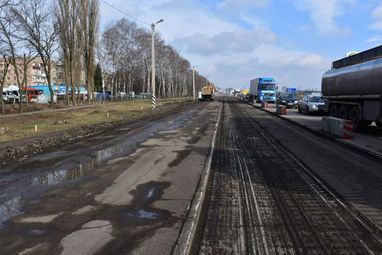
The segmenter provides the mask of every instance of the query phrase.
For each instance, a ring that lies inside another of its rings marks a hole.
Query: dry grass
[[[118,121],[125,119],[135,119],[151,111],[151,103],[148,101],[131,101],[129,102],[124,102],[99,105],[92,107],[76,109],[70,109],[65,111],[51,112],[37,112],[30,115],[20,115],[16,117],[10,117],[0,118],[0,143],[23,139],[35,136],[37,134],[47,133],[77,128],[81,126]],[[162,107],[168,104],[178,103],[186,99],[175,99],[173,100],[158,100],[158,107]],[[35,132],[35,125],[37,125],[38,133]]]

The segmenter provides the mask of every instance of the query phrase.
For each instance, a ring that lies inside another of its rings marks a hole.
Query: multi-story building
[[[27,84],[28,86],[33,85],[43,85],[47,84],[47,79],[46,75],[41,58],[36,58],[29,63],[26,69]],[[54,63],[51,76],[52,78],[52,85],[57,85],[65,83],[64,76],[64,66],[58,63]],[[15,70],[13,65],[9,65],[9,67],[5,78],[5,82],[4,87],[6,88],[10,86],[17,86],[17,79]],[[22,57],[19,57],[15,60],[18,67],[19,77],[20,82],[22,82],[24,75],[24,61]],[[4,67],[5,63],[3,58],[0,58],[0,76],[2,76],[4,71]]]

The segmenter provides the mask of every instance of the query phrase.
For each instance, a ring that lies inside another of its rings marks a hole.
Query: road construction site
[[[381,241],[382,219],[381,181],[382,165],[380,160],[374,157],[361,154],[336,141],[315,135],[309,131],[252,106],[235,101],[229,100],[225,104],[213,159],[207,209],[202,238],[199,241],[199,254],[380,254],[382,250]]]
[[[339,141],[333,137],[321,135],[291,121],[238,100],[226,97],[215,100],[188,104],[169,114],[125,124],[118,127],[3,166],[0,172],[0,254],[296,254],[382,254],[382,160],[377,155]]]

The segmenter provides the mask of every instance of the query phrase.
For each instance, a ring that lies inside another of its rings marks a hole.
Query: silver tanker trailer
[[[322,91],[325,102],[325,110],[330,116],[352,120],[355,131],[374,122],[379,126],[382,126],[382,46],[377,47],[333,62],[332,69],[328,71],[323,75],[322,84]]]

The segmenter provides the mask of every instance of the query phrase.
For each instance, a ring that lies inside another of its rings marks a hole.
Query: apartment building
[[[27,78],[27,85],[42,85],[47,84],[47,79],[46,75],[41,58],[36,58],[32,61],[31,61],[26,69],[26,73],[24,73],[24,61],[22,57],[16,58],[16,62],[18,69],[20,82],[24,79],[25,75]],[[52,75],[51,73],[52,81],[52,85],[58,85],[64,83],[64,66],[57,63],[55,63],[52,69]],[[10,86],[17,86],[17,79],[15,70],[13,65],[9,65],[8,71],[5,78],[5,82],[4,87],[6,88]],[[0,76],[2,76],[4,71],[4,67],[5,63],[3,58],[0,58]]]

